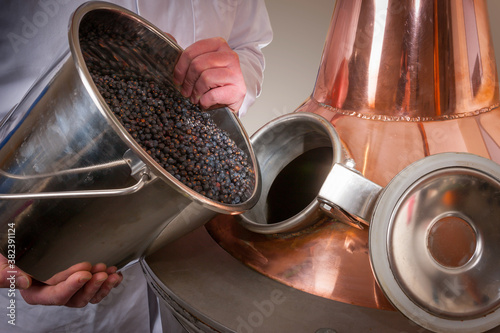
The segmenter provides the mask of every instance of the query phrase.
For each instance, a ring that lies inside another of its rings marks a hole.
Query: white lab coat
[[[181,47],[185,48],[197,40],[218,36],[225,38],[229,44],[239,55],[242,69],[248,91],[240,115],[252,104],[260,92],[263,77],[264,59],[261,48],[270,43],[272,36],[271,26],[263,0],[111,0],[139,14],[158,27],[174,36]],[[67,27],[72,12],[85,0],[0,0],[1,9],[0,16],[0,119],[19,102],[27,91],[57,58],[68,50]],[[6,289],[0,289],[0,332],[64,332],[79,333],[104,332],[137,333],[162,330],[155,321],[156,327],[151,330],[150,313],[153,312],[152,321],[156,320],[155,307],[149,308],[156,301],[149,296],[144,274],[137,263],[123,271],[124,281],[116,288],[102,301],[96,305],[91,304],[81,309],[51,306],[31,306],[25,303],[20,294],[16,294],[16,326],[8,325],[7,308],[9,300]]]

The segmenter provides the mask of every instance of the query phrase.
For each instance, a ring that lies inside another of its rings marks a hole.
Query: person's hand
[[[190,101],[195,104],[199,103],[202,108],[207,109],[224,106],[237,113],[242,105],[246,92],[246,87],[240,66],[239,58],[236,52],[234,52],[223,38],[210,38],[196,42],[185,49],[182,53],[174,70],[174,84],[181,86],[181,92],[184,97],[190,98]]]
[[[12,287],[19,289],[22,296],[27,303],[33,305],[64,305],[70,307],[83,307],[90,303],[97,303],[107,296],[112,289],[120,284],[123,278],[121,273],[117,273],[116,267],[111,267],[107,268],[105,264],[98,264],[93,266],[89,263],[80,263],[73,266],[66,270],[55,275],[44,283],[38,281],[33,279],[27,274],[17,267],[11,267],[7,260],[4,256],[0,255],[0,288],[8,288],[13,289]]]

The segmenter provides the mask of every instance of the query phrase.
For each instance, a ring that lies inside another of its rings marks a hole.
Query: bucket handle
[[[24,180],[38,178],[43,178],[53,176],[76,173],[87,172],[94,170],[128,164],[131,169],[131,175],[137,179],[136,183],[130,186],[123,188],[110,189],[92,190],[66,191],[53,192],[21,193],[0,194],[0,200],[41,199],[68,198],[77,198],[108,197],[132,194],[138,191],[152,178],[148,167],[129,150],[124,155],[125,160],[116,161],[92,166],[61,171],[53,173],[28,176],[13,175],[0,169],[0,174],[6,177],[20,180]]]

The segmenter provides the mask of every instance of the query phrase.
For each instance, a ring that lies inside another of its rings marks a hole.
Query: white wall
[[[266,123],[280,115],[294,111],[311,93],[313,89],[327,32],[333,11],[335,0],[265,0],[273,29],[274,37],[272,43],[263,49],[266,59],[266,66],[262,93],[255,103],[242,118],[242,122],[249,135]]]
[[[243,124],[250,135],[266,123],[280,115],[294,111],[312,92],[314,85],[327,32],[336,0],[266,0],[266,3],[274,33],[273,42],[263,50],[266,57],[266,68],[262,94],[242,119]],[[496,52],[497,66],[500,62],[500,0],[487,0],[490,15],[490,24]]]

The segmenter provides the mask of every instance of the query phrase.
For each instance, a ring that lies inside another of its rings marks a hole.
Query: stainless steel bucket
[[[121,50],[119,56],[152,76],[169,81],[176,60],[182,50],[170,39],[146,20],[119,6],[100,2],[89,2],[76,10],[70,22],[69,35],[70,52],[53,67],[29,92],[2,127],[0,153],[0,245],[1,253],[37,279],[43,281],[79,262],[103,263],[120,267],[141,256],[162,231],[164,242],[173,240],[208,221],[217,214],[240,214],[254,205],[260,192],[258,167],[246,133],[236,116],[227,107],[212,111],[212,118],[248,156],[256,177],[253,193],[246,201],[233,205],[216,202],[195,192],[176,179],[155,162],[122,127],[98,92],[87,70],[80,48],[78,33],[85,24],[98,22],[116,30],[139,32],[150,50]]]

